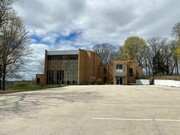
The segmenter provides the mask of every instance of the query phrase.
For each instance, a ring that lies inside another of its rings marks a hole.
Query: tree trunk
[[[178,62],[176,63],[177,75],[179,75],[179,73]]]
[[[0,90],[2,89],[1,85],[2,87],[2,80],[1,82],[2,76],[2,65],[0,65]]]
[[[2,89],[1,86],[1,77],[0,80],[0,91]]]
[[[4,65],[3,68],[2,81],[2,89],[5,90],[5,85],[6,73],[6,65]]]

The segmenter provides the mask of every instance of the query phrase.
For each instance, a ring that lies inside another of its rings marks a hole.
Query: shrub
[[[91,85],[92,84],[95,84],[96,82],[96,77],[95,76],[91,76],[89,81]]]
[[[103,82],[101,78],[99,78],[96,80],[96,84],[101,85],[103,84]]]

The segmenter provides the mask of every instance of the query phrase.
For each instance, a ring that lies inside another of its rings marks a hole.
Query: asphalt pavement
[[[28,92],[15,93],[0,95],[0,135],[180,135],[180,88],[153,86],[135,86],[131,85],[129,86],[107,85],[89,85],[85,86],[70,86],[45,90]]]

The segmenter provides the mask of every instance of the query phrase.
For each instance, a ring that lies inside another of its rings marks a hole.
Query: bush
[[[103,82],[101,78],[99,78],[96,80],[96,84],[101,85],[103,84]]]
[[[89,82],[91,84],[95,84],[96,82],[96,77],[95,76],[91,76]]]

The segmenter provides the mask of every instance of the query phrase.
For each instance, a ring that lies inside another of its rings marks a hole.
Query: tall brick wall
[[[108,66],[104,66],[103,65],[99,66],[99,69],[98,78],[101,78],[102,79],[104,83],[110,84],[113,83],[113,65]],[[106,77],[106,82],[104,81],[105,79]],[[106,74],[105,71],[104,70],[106,70]]]
[[[136,75],[138,78],[142,77],[142,71],[141,67],[137,66],[136,69]]]
[[[94,76],[97,78],[98,74],[98,68],[100,64],[100,60],[98,55],[95,53],[91,51],[87,51],[79,49],[78,64],[78,84],[89,84],[90,80],[91,77]]]
[[[127,69],[128,74],[127,75],[128,79],[128,83],[135,83],[136,81],[136,64],[134,62],[130,61],[128,63],[128,71]],[[129,76],[129,69],[132,68],[133,70],[133,76]]]
[[[86,52],[83,50],[79,49],[78,60],[78,84],[82,84],[86,82],[83,81],[86,80],[86,75],[85,77],[87,67],[86,62]]]

